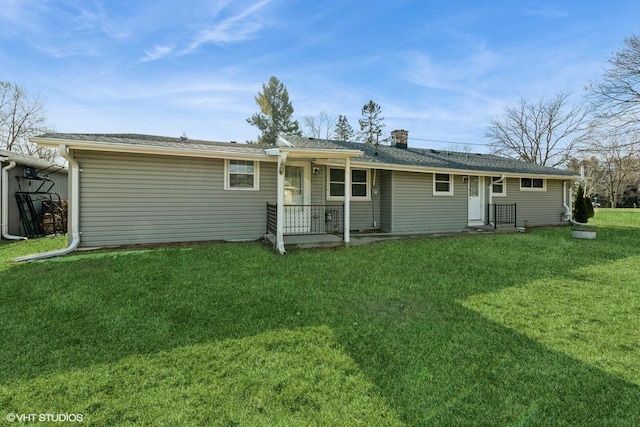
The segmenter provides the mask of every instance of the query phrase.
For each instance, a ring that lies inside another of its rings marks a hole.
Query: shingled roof
[[[226,142],[221,142],[198,140],[192,139],[139,134],[95,134],[73,133],[48,133],[38,136],[38,138],[45,139],[54,139],[64,141],[86,142],[97,143],[107,146],[132,146],[154,148],[179,149],[186,149],[205,152],[227,152],[231,151],[244,154],[260,154],[264,155],[264,151],[267,146],[256,144],[241,144]]]
[[[405,149],[387,145],[379,145],[333,140],[320,139],[288,135],[283,138],[294,147],[300,148],[361,150],[364,154],[355,161],[359,163],[367,163],[385,165],[397,165],[401,166],[485,172],[559,176],[574,177],[575,173],[568,171],[489,154],[466,153],[449,151],[417,148],[410,147]]]

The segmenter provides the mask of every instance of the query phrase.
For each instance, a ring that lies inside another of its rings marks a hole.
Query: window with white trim
[[[527,191],[546,191],[546,180],[541,178],[520,178],[520,190]]]
[[[491,178],[492,182],[492,194],[493,196],[502,197],[506,197],[506,182],[507,178],[505,177],[500,183],[496,181],[500,181],[501,177],[493,177]]]
[[[225,190],[259,190],[259,162],[255,161],[241,160],[225,159]]]
[[[351,200],[370,200],[370,193],[369,189],[370,183],[370,171],[367,169],[351,169]],[[327,200],[333,201],[338,200],[344,200],[345,192],[345,169],[329,167],[327,177],[328,182],[327,187]]]
[[[446,174],[435,173],[433,176],[433,196],[450,196],[454,195],[453,186],[453,182],[452,175]]]

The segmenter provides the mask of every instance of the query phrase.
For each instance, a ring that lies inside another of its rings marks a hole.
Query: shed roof
[[[0,149],[0,160],[5,158],[9,161],[14,161],[20,165],[25,165],[35,167],[35,168],[44,170],[49,169],[58,169],[62,168],[66,171],[66,167],[62,167],[61,165],[29,155],[8,150]]]

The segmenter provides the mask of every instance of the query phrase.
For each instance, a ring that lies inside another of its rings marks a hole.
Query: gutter
[[[68,151],[66,145],[62,144],[57,147],[61,156],[68,161],[71,183],[70,201],[71,215],[71,224],[70,231],[72,236],[72,240],[66,248],[58,250],[16,258],[13,260],[14,262],[33,261],[40,260],[65,255],[74,251],[79,246],[80,242],[79,219],[79,184],[80,170],[79,165],[72,155]]]
[[[16,167],[16,161],[10,161],[9,165],[2,168],[2,188],[1,192],[2,192],[0,207],[1,205],[1,233],[2,237],[8,240],[27,240],[27,238],[23,236],[17,236],[9,234],[8,229],[8,216],[9,200],[8,177],[8,171]]]

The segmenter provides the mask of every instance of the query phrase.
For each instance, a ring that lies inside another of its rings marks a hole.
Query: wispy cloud
[[[257,32],[265,26],[265,23],[260,21],[255,14],[272,1],[270,0],[263,0],[252,5],[233,16],[225,19],[207,28],[202,29],[199,33],[182,53],[189,53],[197,49],[203,45],[213,43],[227,43],[249,39]]]
[[[170,54],[174,50],[174,46],[161,46],[157,45],[151,50],[145,50],[145,56],[139,61],[143,62],[147,62],[157,60],[166,56]]]

